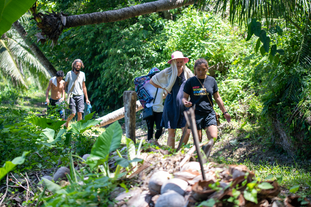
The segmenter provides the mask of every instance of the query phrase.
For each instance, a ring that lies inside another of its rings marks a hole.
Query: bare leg
[[[217,138],[218,131],[217,126],[213,125],[210,126],[206,128],[205,129],[207,136],[207,137],[209,140],[213,138]]]
[[[202,130],[197,130],[197,131],[199,138],[199,142],[202,142]]]
[[[167,145],[173,149],[175,149],[175,137],[176,129],[168,129],[168,136]]]
[[[186,134],[183,141],[183,144],[186,145],[189,139],[190,135],[190,129],[187,129]],[[182,128],[182,132],[184,129],[185,128]]]
[[[77,122],[78,121],[82,120],[82,112],[77,112],[78,118]]]
[[[66,128],[68,128],[70,120],[75,116],[75,114],[71,114],[67,119],[65,125]]]
[[[206,144],[204,148],[204,152],[208,158],[210,154],[213,146],[214,144],[214,139],[212,138],[217,138],[218,129],[217,128],[215,125],[212,125],[206,128],[205,129],[207,136],[207,137],[209,141],[207,145]]]

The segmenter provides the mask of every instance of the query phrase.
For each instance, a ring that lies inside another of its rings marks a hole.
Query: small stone
[[[148,197],[147,191],[145,191],[141,193],[136,195],[137,196],[133,196],[127,203],[127,206],[132,206],[143,207],[147,207],[149,206],[146,198]]]
[[[137,188],[134,188],[132,189],[128,192],[126,192],[128,193],[124,192],[118,195],[115,199],[117,202],[121,201],[125,199],[127,200],[130,199],[130,198],[135,196],[141,194],[141,189]]]
[[[90,154],[87,154],[83,155],[82,160],[83,158],[86,162],[87,158],[91,155]]]
[[[185,201],[184,197],[177,193],[173,191],[171,191],[166,193],[165,193],[160,196],[157,200],[155,206],[156,207],[184,207],[186,205],[186,201]]]
[[[114,200],[117,196],[126,191],[125,190],[125,189],[121,187],[116,187],[110,194],[110,200]]]
[[[186,171],[187,169],[196,170],[200,172],[201,172],[201,170],[199,162],[190,162],[186,163],[182,168],[181,171]]]
[[[70,172],[70,170],[66,167],[62,167],[58,169],[55,174],[54,173],[53,179],[55,182],[59,180],[59,179],[66,178],[66,174],[69,174]]]
[[[164,184],[162,186],[161,190],[161,194],[162,194],[166,193],[170,191],[174,191],[178,193],[183,196],[185,195],[185,191],[187,190],[188,184],[187,182],[181,179],[176,178],[172,178],[174,179],[169,180]]]
[[[162,171],[156,171],[152,176],[149,181],[148,187],[151,194],[154,195],[160,194],[162,185],[168,181],[172,176],[168,172]]]

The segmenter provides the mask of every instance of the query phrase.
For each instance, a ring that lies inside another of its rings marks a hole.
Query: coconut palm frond
[[[213,5],[215,13],[220,13],[225,14],[229,10],[230,14],[230,18],[231,22],[237,21],[240,23],[247,23],[248,19],[255,18],[259,19],[264,18],[269,22],[271,19],[276,18],[282,17],[286,19],[285,17],[291,17],[296,16],[299,14],[303,14],[306,16],[308,16],[310,12],[310,2],[307,0],[295,0],[297,1],[289,0],[244,0],[207,0],[207,4]]]
[[[3,73],[11,77],[14,82],[23,87],[28,88],[28,87],[21,72],[20,71],[16,62],[14,59],[15,58],[13,54],[12,54],[7,46],[7,41],[5,40],[1,40],[0,38],[0,67]]]
[[[33,67],[37,73],[42,73],[46,78],[46,79],[50,78],[50,75],[44,67],[38,60],[38,59],[33,56],[30,52],[23,47],[14,39],[9,39],[9,41],[8,46],[10,50],[16,54],[18,59],[23,60],[22,63],[29,67]]]

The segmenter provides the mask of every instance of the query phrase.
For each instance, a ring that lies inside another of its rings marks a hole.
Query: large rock
[[[70,174],[70,172],[69,168],[65,167],[60,167],[56,172],[53,177],[53,179],[55,182],[59,180],[60,179],[66,178],[66,174]]]
[[[168,181],[168,180],[172,178],[171,174],[167,173],[169,172],[162,171],[158,171],[153,174],[149,181],[148,187],[151,194],[154,195],[160,194],[162,185]]]
[[[166,193],[170,191],[175,191],[175,192],[180,194],[180,195],[184,196],[188,186],[188,183],[185,181],[181,179],[176,178],[172,178],[174,179],[169,180],[164,184],[162,186],[161,190],[161,194],[162,194]]]
[[[183,196],[180,195],[180,194],[173,191],[172,191],[165,193],[161,195],[160,196],[157,200],[155,206],[156,207],[184,207],[186,204],[186,202]]]

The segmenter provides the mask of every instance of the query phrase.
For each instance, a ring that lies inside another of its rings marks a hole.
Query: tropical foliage
[[[1,1],[0,4],[0,36],[1,36],[10,29],[12,24],[20,18],[30,7],[34,4],[35,0],[11,0],[9,1]]]
[[[41,89],[47,85],[47,81],[50,76],[44,67],[40,63],[36,57],[31,53],[28,47],[22,39],[15,30],[11,29],[0,39],[0,76],[2,80],[8,84],[12,83],[16,86],[23,88],[28,88],[31,84]]]

